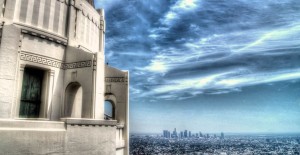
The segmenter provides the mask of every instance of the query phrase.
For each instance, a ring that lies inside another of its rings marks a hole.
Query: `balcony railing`
[[[113,117],[109,115],[105,114],[104,115],[104,119],[107,120],[113,120]]]

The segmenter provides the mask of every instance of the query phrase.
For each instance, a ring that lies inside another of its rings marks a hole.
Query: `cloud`
[[[178,0],[175,4],[171,6],[169,10],[164,16],[161,20],[161,22],[167,25],[173,24],[174,20],[179,20],[181,15],[185,15],[190,12],[196,10],[199,6],[200,0]]]
[[[264,50],[268,50],[268,48],[273,49],[277,47],[278,48],[289,47],[298,46],[300,29],[300,23],[293,23],[295,24],[288,25],[282,28],[273,30],[274,31],[269,31],[261,36],[256,40],[255,41],[250,43],[237,51],[238,52],[245,51],[249,50],[254,51],[254,50],[258,52],[263,49]],[[292,38],[293,38],[293,40],[289,40]]]
[[[152,87],[152,92],[146,92],[143,96],[156,96],[157,98],[168,99],[166,98],[173,99],[184,99],[188,98],[193,97],[200,94],[219,94],[226,93],[234,91],[240,91],[240,88],[247,86],[270,83],[289,80],[300,79],[300,69],[294,69],[296,70],[283,71],[279,71],[264,73],[242,74],[238,76],[233,76],[240,73],[235,72],[219,73],[209,75],[196,78],[188,79],[187,78],[181,79],[170,80],[162,85],[157,85]]]
[[[201,94],[219,94],[240,91],[245,87],[282,81],[299,80],[300,62],[300,47],[299,43],[300,37],[300,1],[292,0],[274,1],[270,0],[264,1],[255,0],[250,2],[245,0],[227,1],[211,0],[207,1],[199,0],[188,0],[166,1],[155,0],[151,1],[125,1],[113,0],[111,1],[96,1],[97,6],[103,5],[106,10],[107,31],[106,48],[106,59],[111,65],[123,69],[129,69],[131,74],[131,89],[136,99],[148,97],[153,99],[153,96],[166,100],[191,98]]]
[[[196,39],[189,42],[185,42],[180,49],[174,49],[170,48],[160,53],[153,58],[151,64],[141,70],[150,72],[148,78],[155,79],[160,78],[163,84],[158,84],[156,80],[152,80],[154,85],[151,92],[146,92],[144,96],[151,95],[164,99],[173,99],[175,98],[184,99],[196,96],[200,94],[216,94],[227,93],[233,91],[239,91],[240,88],[254,85],[271,83],[281,81],[300,79],[300,62],[299,64],[300,57],[298,41],[300,38],[298,26],[289,26],[279,28],[275,30],[254,30],[259,33],[254,36],[259,39],[252,41],[244,40],[239,44],[235,41],[229,40],[234,36],[239,38],[244,37],[251,38],[249,31],[240,32],[236,33],[213,35],[206,38]],[[289,38],[295,38],[292,40]]]

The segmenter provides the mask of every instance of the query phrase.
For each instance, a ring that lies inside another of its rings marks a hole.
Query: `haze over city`
[[[106,13],[106,61],[108,65],[123,69],[129,69],[130,73],[130,133],[162,133],[164,129],[172,130],[176,128],[181,131],[186,129],[196,132],[200,131],[213,133],[228,132],[244,133],[255,132],[281,133],[300,132],[300,126],[300,21],[300,0],[284,0],[280,1],[268,0],[263,1],[259,0],[248,1],[244,0],[227,1],[219,0],[95,0],[96,8],[104,8]]]

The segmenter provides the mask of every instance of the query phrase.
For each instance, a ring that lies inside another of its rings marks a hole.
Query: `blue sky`
[[[106,62],[115,67],[130,71],[130,132],[134,133],[138,132],[159,133],[164,129],[171,129],[213,132],[300,132],[300,9],[300,0],[294,0],[157,0],[95,0],[96,8],[105,8],[106,18]]]

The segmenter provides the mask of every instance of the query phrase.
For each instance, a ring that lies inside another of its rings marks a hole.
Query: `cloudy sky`
[[[294,0],[159,0],[95,0],[96,8],[105,8],[106,18],[106,62],[115,67],[130,71],[130,133],[160,133],[164,129],[190,130],[194,131],[213,132],[300,132],[300,0]]]

